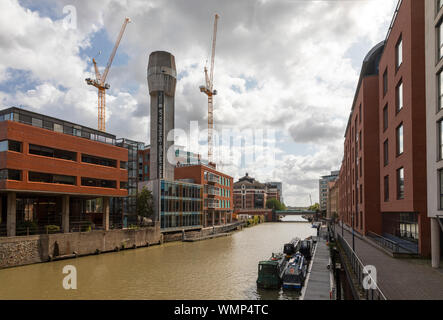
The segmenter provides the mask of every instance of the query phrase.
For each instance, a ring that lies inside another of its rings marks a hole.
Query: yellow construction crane
[[[204,93],[208,96],[208,160],[210,163],[213,162],[213,96],[217,94],[217,91],[213,89],[214,62],[215,56],[217,26],[219,15],[215,13],[214,28],[213,33],[212,48],[210,76],[208,78],[208,71],[206,65],[204,69],[205,75],[205,85],[200,87],[200,91]]]
[[[114,47],[112,52],[110,56],[106,68],[101,76],[96,63],[95,58],[92,59],[94,66],[96,76],[96,80],[89,78],[85,79],[86,83],[95,87],[98,88],[98,130],[105,132],[106,128],[105,128],[106,96],[106,90],[110,88],[109,84],[105,82],[110,68],[123,35],[126,28],[127,24],[131,22],[130,18],[125,18],[124,22],[121,29]]]

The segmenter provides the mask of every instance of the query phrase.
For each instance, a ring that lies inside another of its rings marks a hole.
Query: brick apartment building
[[[379,204],[379,175],[374,173],[379,173],[378,115],[378,65],[383,49],[383,42],[374,47],[367,55],[364,60],[347,127],[345,132],[344,155],[339,177],[340,209],[341,219],[349,225],[354,225],[355,230],[365,234],[368,230],[381,233],[381,224]]]
[[[373,48],[364,61],[345,136],[344,156],[340,173],[340,214],[342,219],[356,230],[364,234],[372,232],[390,239],[425,256],[430,255],[430,236],[426,202],[426,117],[425,80],[424,1],[402,0],[399,4],[385,41]]]
[[[191,164],[183,164],[175,166],[174,176],[177,181],[187,181],[185,182],[201,185],[203,190],[203,210],[202,225],[205,227],[224,224],[232,222],[232,217],[234,201],[233,200],[233,178],[215,169],[215,166],[200,164],[193,165]]]
[[[40,229],[49,225],[59,227],[62,232],[76,231],[85,223],[92,223],[106,230],[110,228],[110,199],[127,197],[128,173],[127,169],[128,153],[126,149],[116,146],[116,136],[65,121],[14,107],[0,111],[0,235],[6,236],[24,235],[19,226],[26,222],[34,222]],[[121,223],[122,215],[116,218]]]

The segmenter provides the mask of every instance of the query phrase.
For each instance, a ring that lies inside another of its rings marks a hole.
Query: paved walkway
[[[394,258],[365,241],[359,238],[361,236],[355,236],[355,251],[364,265],[374,265],[377,270],[377,278],[378,286],[389,300],[443,300],[443,269],[433,269],[430,264],[430,260],[418,259],[404,259]],[[344,229],[344,237],[352,249],[352,233]],[[338,234],[342,234],[341,227],[337,226],[336,230]]]
[[[317,244],[316,250],[312,262],[312,267],[310,271],[309,278],[306,285],[306,291],[303,300],[330,300],[330,271],[326,268],[329,263],[329,250],[326,244],[325,240],[319,238]]]

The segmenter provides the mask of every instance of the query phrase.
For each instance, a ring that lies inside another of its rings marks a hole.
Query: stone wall
[[[77,255],[84,255],[138,247],[161,243],[163,238],[158,225],[155,227],[151,227],[136,229],[131,229],[70,233],[0,238],[0,268],[16,266],[47,261],[54,258],[76,254]]]

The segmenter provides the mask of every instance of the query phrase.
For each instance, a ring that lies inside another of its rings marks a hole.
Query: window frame
[[[402,167],[396,170],[397,180],[397,200],[404,200],[405,198],[405,174],[404,167]],[[401,178],[400,174],[401,172],[403,176],[402,179],[402,184],[401,182]]]
[[[404,152],[404,127],[403,122],[399,124],[396,129],[396,151],[397,157],[401,156]],[[400,143],[400,139],[399,130],[401,127],[401,145]],[[401,152],[400,149],[400,144],[401,146]]]

